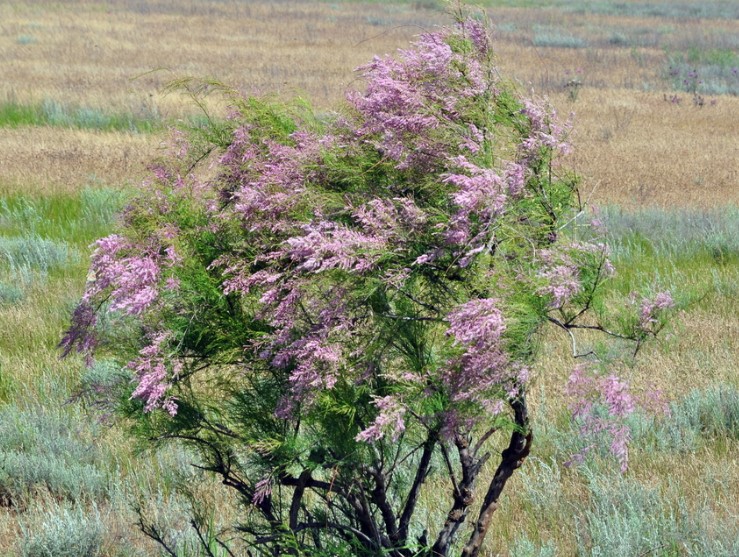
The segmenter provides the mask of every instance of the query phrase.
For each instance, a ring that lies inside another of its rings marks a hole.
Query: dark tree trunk
[[[515,422],[517,429],[512,433],[509,445],[501,454],[501,461],[490,484],[481,508],[479,516],[469,540],[463,549],[461,557],[477,557],[492,520],[493,515],[498,507],[498,501],[506,483],[516,469],[520,467],[530,452],[533,436],[530,427],[525,399],[523,396],[510,402],[515,414]]]

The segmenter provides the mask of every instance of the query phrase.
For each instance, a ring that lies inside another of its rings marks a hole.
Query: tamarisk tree
[[[534,437],[525,395],[542,328],[561,328],[578,358],[575,334],[581,327],[626,337],[638,344],[661,329],[669,295],[642,301],[616,331],[607,330],[600,286],[612,271],[606,248],[583,220],[576,179],[556,162],[568,149],[567,128],[545,104],[523,97],[497,73],[486,24],[461,17],[456,26],[422,34],[410,48],[358,68],[367,87],[347,94],[347,103],[338,114],[315,116],[308,108],[231,95],[231,118],[192,135],[175,133],[170,154],[153,166],[151,179],[124,211],[119,232],[96,242],[87,287],[61,345],[64,350],[119,359],[133,379],[121,405],[146,440],[189,445],[196,464],[236,491],[244,512],[229,534],[217,540],[224,552],[254,555],[478,555],[507,481],[529,454]],[[570,391],[583,398],[575,412],[586,417],[600,400],[611,410],[588,427],[615,434],[614,448],[625,465],[626,433],[615,419],[631,408],[626,384],[578,366]],[[446,509],[444,520],[428,526],[421,503],[433,477],[435,504]],[[174,554],[159,531],[142,521],[142,528]]]

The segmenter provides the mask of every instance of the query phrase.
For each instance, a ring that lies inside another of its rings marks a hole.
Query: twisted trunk
[[[520,467],[530,452],[533,436],[530,428],[527,408],[524,395],[517,399],[510,402],[511,406],[514,410],[516,429],[511,435],[509,445],[501,454],[501,461],[490,484],[481,508],[479,516],[471,535],[461,554],[462,557],[477,557],[490,525],[494,513],[498,507],[498,500],[508,480],[516,469]]]

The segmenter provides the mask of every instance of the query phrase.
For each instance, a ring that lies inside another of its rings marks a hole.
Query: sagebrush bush
[[[23,236],[21,237],[0,237],[0,262],[4,263],[12,272],[27,269],[44,273],[55,269],[62,268],[71,263],[79,261],[79,253],[64,241],[47,239],[36,236]]]
[[[18,555],[22,557],[100,557],[104,536],[104,527],[99,513],[96,508],[88,509],[73,505],[60,504],[56,505],[52,504],[49,509],[37,509],[23,517],[20,522],[21,535],[17,543]]]
[[[739,441],[739,389],[731,385],[720,384],[709,388],[694,390],[683,398],[672,403],[668,415],[657,419],[636,413],[629,421],[636,440],[643,445],[652,445],[661,450],[684,452],[696,451],[707,443],[719,439]]]
[[[0,306],[6,304],[10,305],[23,300],[25,294],[22,288],[15,284],[9,284],[4,282],[0,282]]]
[[[54,496],[72,501],[87,501],[106,496],[108,479],[103,456],[92,443],[95,433],[96,426],[89,423],[77,410],[34,407],[20,407],[14,404],[9,404],[0,408],[0,492],[6,503],[23,507],[38,493],[48,492]]]
[[[556,557],[558,554],[555,545],[551,541],[546,543],[543,545],[538,545],[525,537],[515,540],[510,550],[510,557]]]
[[[697,533],[693,521],[689,519],[685,510],[672,508],[656,489],[649,488],[629,478],[602,474],[592,469],[584,468],[584,472],[588,478],[590,505],[577,523],[578,554],[605,557],[617,555],[676,555],[691,544]]]
[[[583,39],[555,28],[535,26],[533,31],[534,35],[532,41],[534,46],[539,47],[572,48],[583,48],[587,47],[587,42]]]

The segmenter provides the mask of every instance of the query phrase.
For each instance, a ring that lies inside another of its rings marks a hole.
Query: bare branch
[[[211,550],[209,545],[202,534],[196,520],[191,520],[191,525],[195,531],[199,540],[200,540],[202,546],[208,556],[209,557],[216,557]]]
[[[498,429],[497,427],[493,427],[486,431],[480,438],[476,444],[473,450],[473,455],[476,456],[484,444]]]
[[[426,441],[423,445],[423,452],[416,473],[415,477],[400,517],[398,534],[398,538],[401,543],[405,543],[407,537],[411,519],[414,514],[421,488],[430,470],[430,464],[432,455],[438,440],[437,432],[432,430],[429,434]]]

